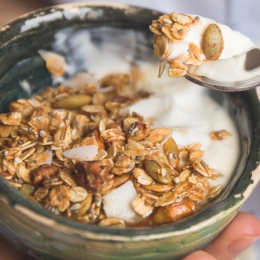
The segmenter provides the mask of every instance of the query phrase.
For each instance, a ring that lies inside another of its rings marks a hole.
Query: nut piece
[[[202,50],[207,60],[217,60],[220,56],[224,47],[224,41],[222,35],[222,33],[218,25],[216,24],[210,24],[205,31],[202,41]]]
[[[105,182],[107,176],[109,172],[109,168],[106,166],[102,166],[101,168],[101,162],[99,161],[90,161],[92,162],[84,161],[78,161],[75,165],[75,169],[77,177],[78,183],[81,186],[87,189],[94,190],[99,190],[104,182]]]
[[[59,169],[55,166],[46,164],[42,164],[44,165],[41,165],[37,168],[35,170],[33,174],[33,185],[36,186],[40,184],[45,177],[51,177],[55,175],[58,170]]]
[[[182,202],[178,203],[174,203],[168,206],[164,207],[159,207],[153,215],[153,219],[154,223],[158,225],[168,223],[174,222],[189,215],[197,211],[196,210],[195,203],[190,199],[189,198],[185,198]]]

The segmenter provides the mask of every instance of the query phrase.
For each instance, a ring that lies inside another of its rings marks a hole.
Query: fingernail
[[[231,254],[235,255],[239,254],[248,248],[257,241],[259,237],[243,237],[233,242],[229,245],[228,249]]]

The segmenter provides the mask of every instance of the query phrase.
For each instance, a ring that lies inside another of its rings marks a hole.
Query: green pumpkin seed
[[[152,178],[160,183],[164,184],[168,184],[172,182],[172,180],[169,172],[168,169],[165,168],[159,165],[159,164],[152,160],[145,160],[145,168],[147,172]]]
[[[222,35],[222,33],[218,25],[216,24],[210,24],[205,31],[202,41],[202,50],[207,60],[215,60],[219,58],[222,52],[224,45],[224,41]]]
[[[179,154],[179,150],[177,145],[175,141],[172,137],[169,137],[167,141],[164,143],[163,147],[165,155],[168,156],[169,154],[173,154],[177,155]]]
[[[57,106],[55,107],[67,109],[72,109],[80,107],[85,105],[91,102],[92,98],[91,97],[87,95],[83,95],[75,94],[76,95],[72,95],[66,96],[60,100],[57,101],[55,105]]]
[[[32,195],[34,191],[34,187],[32,185],[28,184],[24,184],[19,190],[22,194],[27,195]]]

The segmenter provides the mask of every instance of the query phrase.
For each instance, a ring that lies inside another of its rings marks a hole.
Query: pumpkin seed
[[[164,184],[168,184],[172,182],[172,180],[169,172],[168,169],[165,168],[159,165],[159,164],[152,160],[145,160],[145,168],[147,172],[152,178],[160,183]]]
[[[207,60],[217,60],[220,56],[224,47],[224,42],[221,30],[217,24],[210,24],[205,31],[202,41],[202,50]]]
[[[169,154],[173,154],[177,155],[179,154],[179,150],[177,145],[175,141],[172,137],[169,137],[167,141],[165,142],[163,146],[165,154],[168,156]]]
[[[60,108],[71,109],[77,108],[85,105],[91,102],[92,98],[89,96],[88,95],[74,94],[75,95],[71,95],[63,97],[61,100],[59,100],[55,103],[56,107]]]
[[[24,184],[20,189],[19,191],[23,194],[26,195],[32,195],[34,191],[34,187],[32,185],[28,184]]]

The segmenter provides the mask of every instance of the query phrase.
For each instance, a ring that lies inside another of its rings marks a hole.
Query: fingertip
[[[240,253],[252,245],[260,236],[260,220],[255,216],[248,213],[243,212],[239,212],[235,218],[231,222],[221,234],[208,245],[206,246],[204,250],[218,259],[227,259],[225,260],[233,259]]]
[[[216,260],[218,259],[208,253],[204,251],[200,250],[197,251],[181,259],[182,260]]]
[[[243,234],[243,236],[252,237],[259,237],[260,235],[260,220],[255,216],[251,214],[244,212],[239,212],[235,218],[228,227],[228,229],[234,230],[232,229],[238,230],[239,228]]]
[[[28,260],[30,259],[24,256],[18,252],[12,247],[8,244],[1,238],[0,239],[0,249],[1,255],[0,259],[3,260]]]

